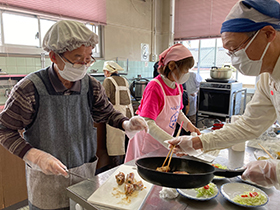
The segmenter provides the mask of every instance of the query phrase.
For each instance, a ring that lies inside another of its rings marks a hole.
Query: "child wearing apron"
[[[194,66],[194,60],[192,54],[183,44],[175,44],[160,54],[159,66],[158,70],[160,74],[151,81],[149,82],[144,91],[141,103],[138,109],[137,114],[145,119],[149,127],[149,132],[141,131],[136,134],[129,142],[125,159],[125,162],[138,158],[146,154],[161,148],[163,147],[167,148],[168,144],[164,143],[165,140],[173,139],[173,134],[176,127],[176,123],[180,124],[184,122],[183,127],[186,131],[195,132],[200,135],[199,130],[191,123],[181,110],[183,109],[182,98],[182,94],[183,90],[182,85],[188,78],[188,70]]]

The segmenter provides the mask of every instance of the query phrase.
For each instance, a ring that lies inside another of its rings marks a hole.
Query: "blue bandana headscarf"
[[[238,2],[237,2],[228,15],[222,25],[221,29],[221,33],[226,32],[250,32],[259,30],[265,26],[270,25],[276,29],[280,29],[280,4],[275,0],[243,0]]]

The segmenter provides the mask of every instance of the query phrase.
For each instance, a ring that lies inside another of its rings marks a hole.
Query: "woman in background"
[[[201,80],[202,82],[202,77],[194,72],[189,72],[189,77],[185,84],[187,94],[188,94],[189,109],[187,113],[186,111],[187,116],[192,123],[192,124],[197,126],[196,123],[197,103],[197,93],[199,90]]]
[[[125,70],[114,61],[106,61],[103,67],[103,71],[106,78],[103,83],[103,86],[110,101],[113,105],[113,107],[127,117],[130,118],[134,116],[132,104],[130,95],[129,85],[126,79],[122,77],[117,72]],[[110,158],[110,166],[111,168],[121,164],[124,162],[125,148],[125,143],[126,137],[124,132],[111,126],[108,124],[106,124],[106,145],[108,154]]]

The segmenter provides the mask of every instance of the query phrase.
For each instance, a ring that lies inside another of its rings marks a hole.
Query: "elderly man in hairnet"
[[[131,119],[134,115],[131,99],[131,94],[129,89],[129,85],[126,79],[120,76],[118,72],[124,70],[119,64],[113,61],[105,61],[103,67],[103,71],[106,78],[104,80],[102,84],[110,101],[113,105],[115,109],[119,111],[127,117]],[[111,126],[106,123],[106,140],[107,152],[110,158],[110,167],[114,167],[123,163],[124,162],[125,148],[125,142],[126,140],[124,132]]]
[[[137,117],[129,119],[115,109],[109,101],[101,84],[95,79],[86,74],[87,70],[93,63],[92,51],[96,44],[98,39],[97,35],[89,30],[85,25],[79,22],[62,20],[56,23],[49,29],[44,38],[43,47],[47,51],[52,62],[51,66],[28,75],[15,85],[0,116],[0,143],[12,153],[22,158],[26,163],[26,174],[29,205],[29,209],[69,209],[69,200],[66,194],[66,187],[81,181],[76,177],[68,176],[67,170],[89,178],[94,177],[97,160],[96,153],[97,143],[96,130],[93,126],[93,122],[104,122],[116,128],[124,130],[129,136],[140,130],[148,128],[143,119]],[[26,129],[22,138],[19,133],[20,129]]]
[[[173,144],[181,143],[176,149],[176,153],[182,155],[186,153],[191,155],[195,154],[197,149],[203,149],[206,151],[228,147],[238,143],[258,137],[272,125],[276,120],[280,121],[280,21],[280,4],[274,0],[243,0],[238,2],[231,10],[221,28],[221,34],[223,45],[228,51],[228,53],[231,57],[232,65],[244,75],[255,76],[260,76],[255,93],[252,99],[247,105],[244,115],[234,122],[225,126],[221,129],[212,133],[204,134],[198,137],[181,137],[168,141]],[[262,161],[255,161],[248,164],[246,170],[241,177],[248,179],[262,186],[274,186],[280,190],[280,160],[264,160]]]

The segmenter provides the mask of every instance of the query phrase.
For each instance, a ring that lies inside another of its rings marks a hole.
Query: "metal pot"
[[[149,81],[148,79],[142,78],[138,78],[134,80],[130,86],[130,90],[131,94],[137,101],[141,100],[143,93]]]
[[[172,157],[170,165],[170,172],[164,172],[156,171],[156,167],[161,167],[166,157],[147,157],[136,160],[137,170],[139,175],[145,180],[156,185],[167,187],[176,188],[180,188],[185,189],[201,187],[206,185],[210,183],[214,176],[214,175],[228,177],[228,178],[240,175],[245,171],[245,169],[237,170],[228,170],[220,169],[216,168],[209,164],[199,161],[182,158]],[[183,174],[174,174],[173,171],[185,171],[189,173],[189,175]]]
[[[225,68],[212,67],[210,70],[210,74],[211,78],[216,79],[230,79],[232,75],[232,70],[229,66],[229,68],[226,66],[223,67]]]

